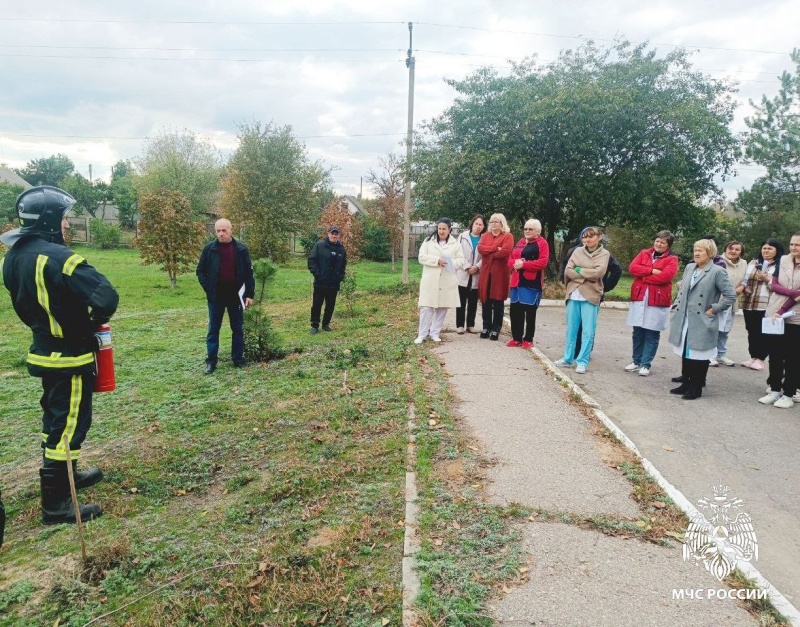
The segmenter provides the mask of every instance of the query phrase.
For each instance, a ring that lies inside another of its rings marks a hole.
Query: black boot
[[[4,506],[0,497],[0,548],[3,545],[4,533],[6,518]],[[1,498],[1,491],[0,496]]]
[[[671,381],[677,383],[683,383],[685,379],[684,380],[684,375],[682,375],[675,377],[671,378]]]
[[[103,478],[103,473],[98,467],[91,467],[84,471],[77,471],[77,460],[72,461],[73,474],[76,490],[79,490],[90,487],[100,482]],[[44,468],[59,468],[63,466],[64,462],[57,461],[44,458],[43,465]]]
[[[94,485],[100,482],[103,478],[103,473],[98,467],[91,467],[83,471],[77,471],[77,461],[72,461],[73,473],[76,490],[83,489]]]
[[[689,390],[689,386],[687,382],[683,381],[680,386],[672,389],[670,391],[671,394],[680,394],[680,395],[684,394]]]
[[[62,466],[50,467],[40,469],[41,500],[42,508],[42,520],[45,525],[76,522],[75,513],[71,499],[66,466],[65,462]],[[79,505],[81,521],[86,522],[102,515],[102,510],[99,505],[93,504]]]
[[[702,387],[699,385],[693,385],[682,395],[682,399],[687,400],[695,400],[702,396]]]

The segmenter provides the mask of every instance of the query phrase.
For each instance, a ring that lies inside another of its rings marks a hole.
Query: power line
[[[578,35],[565,35],[526,31],[521,31],[505,29],[498,29],[426,22],[414,22],[417,24],[437,27],[500,33],[527,35],[560,38],[612,42],[621,41],[618,39],[613,39],[597,37],[590,37],[582,34]],[[703,46],[687,44],[660,43],[647,41],[629,41],[633,44],[647,44],[655,46],[665,46],[683,48],[691,48],[726,51],[745,52],[789,56],[791,52],[727,47]]]
[[[77,49],[100,50],[122,50],[131,51],[136,50],[159,51],[200,51],[204,52],[213,51],[221,52],[225,51],[266,52],[389,52],[404,52],[404,50],[395,48],[280,48],[206,48],[150,47],[102,46],[49,45],[11,44],[0,44],[0,48],[24,48],[47,49]]]
[[[0,22],[19,22],[78,23],[101,24],[109,23],[116,24],[157,24],[180,25],[270,25],[285,26],[289,25],[308,26],[327,26],[376,25],[405,25],[406,21],[266,21],[243,21],[211,20],[140,20],[61,18],[25,17],[18,18],[14,17],[0,17]]]
[[[193,57],[189,58],[167,57],[160,57],[96,55],[38,55],[16,54],[0,54],[0,58],[4,57],[34,59],[83,59],[106,60],[134,60],[139,61],[143,60],[177,62],[211,61],[234,62],[272,62],[303,61],[303,59],[271,58],[236,58],[214,57]],[[357,59],[315,59],[314,63],[384,63],[405,61],[402,59],[367,59],[363,58]]]
[[[20,137],[50,139],[106,139],[129,140],[143,140],[150,139],[150,136],[101,136],[79,135],[50,135],[0,132],[0,137]],[[331,134],[303,135],[293,136],[297,139],[311,139],[324,138],[343,139],[360,138],[383,137],[402,137],[406,134],[400,131],[395,133],[359,134]]]
[[[0,17],[0,22],[29,22],[107,24],[153,24],[176,25],[242,25],[265,26],[351,26],[374,25],[406,25],[407,21],[352,21],[348,20],[332,21],[240,21],[218,20],[138,20],[23,17]],[[415,24],[442,28],[523,35],[578,40],[592,40],[608,42],[616,42],[620,39],[587,36],[583,34],[573,35],[509,29],[502,29],[433,22],[415,21]],[[648,41],[630,41],[630,43],[639,44],[736,52],[743,52],[789,56],[792,52],[717,46],[705,46],[688,44],[661,43]]]

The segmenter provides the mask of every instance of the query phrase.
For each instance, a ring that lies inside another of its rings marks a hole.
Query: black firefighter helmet
[[[77,202],[70,194],[56,187],[50,186],[37,186],[29,189],[20,194],[16,202],[16,209],[21,224],[21,228],[3,234],[1,241],[9,246],[23,235],[34,233],[42,235],[50,239],[61,240],[61,225],[64,213]]]

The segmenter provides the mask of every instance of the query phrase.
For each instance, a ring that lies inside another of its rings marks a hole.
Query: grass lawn
[[[207,308],[194,275],[180,276],[177,289],[169,290],[167,276],[152,267],[141,267],[136,250],[78,249],[120,290],[121,306],[112,323],[118,390],[94,396],[94,423],[82,453],[82,464],[100,465],[106,480],[81,494],[103,506],[106,515],[87,526],[88,561],[82,562],[75,526],[42,526],[39,519],[40,380],[28,376],[24,361],[31,335],[15,316],[4,289],[0,295],[0,477],[9,520],[0,559],[0,625],[81,625],[112,611],[92,625],[400,625],[408,405],[414,401],[421,426],[417,441],[423,536],[421,613],[432,624],[488,625],[483,603],[494,585],[514,576],[519,549],[514,535],[506,532],[506,512],[483,504],[470,484],[477,462],[449,413],[450,398],[444,375],[425,347],[415,347],[418,264],[411,263],[412,286],[404,286],[389,264],[355,263],[357,290],[352,316],[340,295],[332,333],[308,334],[311,278],[300,258],[281,268],[267,290],[265,306],[290,355],[284,359],[234,370],[226,356],[231,334],[223,327],[219,367],[213,376],[203,376]],[[456,479],[443,472],[457,459],[464,467]]]

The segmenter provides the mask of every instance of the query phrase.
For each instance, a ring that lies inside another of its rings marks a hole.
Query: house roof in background
[[[0,182],[3,182],[21,186],[25,189],[32,187],[28,182],[11,170],[3,166],[0,166]]]

